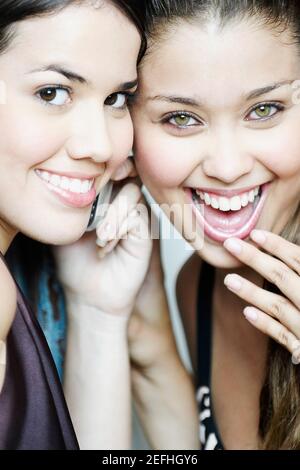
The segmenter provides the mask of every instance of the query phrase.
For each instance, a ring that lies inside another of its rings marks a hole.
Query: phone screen
[[[86,230],[87,232],[95,230],[99,224],[101,220],[105,217],[109,204],[111,200],[111,196],[113,187],[113,182],[109,181],[103,188],[98,195],[93,204],[88,225]]]

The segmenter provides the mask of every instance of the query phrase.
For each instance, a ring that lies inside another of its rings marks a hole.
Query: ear
[[[137,176],[137,172],[134,163],[133,159],[129,157],[129,158],[118,167],[112,175],[111,178],[114,181],[120,181],[124,179],[129,177],[133,177]]]

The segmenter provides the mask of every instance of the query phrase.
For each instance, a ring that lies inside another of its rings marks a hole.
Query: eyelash
[[[285,106],[281,103],[277,102],[264,102],[257,104],[250,109],[246,116],[247,117],[248,116],[254,111],[263,106],[272,107],[276,108],[277,111],[273,114],[264,118],[252,119],[245,119],[249,122],[250,121],[254,122],[259,121],[257,122],[267,121],[274,118],[275,117],[281,112],[285,110]]]
[[[38,96],[38,98],[44,105],[49,106],[60,108],[61,108],[70,103],[68,103],[60,105],[55,105],[42,99],[40,95],[43,91],[47,90],[58,91],[56,90],[61,90],[66,91],[69,95],[70,96],[73,92],[70,88],[60,84],[56,85],[52,85],[44,87],[40,89],[36,92],[36,96]],[[125,105],[119,108],[114,108],[121,110],[125,109],[130,106],[133,102],[136,96],[136,91],[132,92],[126,91],[128,92],[116,92],[111,94],[110,96],[114,96],[119,94],[125,96],[126,100]]]
[[[202,124],[201,121],[192,114],[185,111],[178,111],[170,113],[168,115],[163,118],[161,122],[164,124],[168,124],[171,126],[172,126],[178,130],[184,130],[195,126],[195,123],[194,125],[184,126],[177,126],[174,124],[170,123],[170,120],[179,116],[184,116],[193,119],[199,123],[200,125]]]
[[[185,116],[194,120],[201,125],[203,123],[199,119],[192,114],[185,111],[178,111],[167,114],[169,115],[165,116],[161,122],[164,124],[167,124],[174,127],[177,131],[183,131],[189,128],[195,127],[197,124],[183,126],[179,126],[171,123],[170,120],[179,116]],[[284,111],[285,107],[281,103],[277,102],[262,102],[254,106],[248,111],[247,116],[248,116],[254,111],[260,107],[265,106],[273,107],[277,109],[275,113],[270,116],[264,118],[250,119],[245,120],[254,122],[256,121],[260,122],[269,120],[277,116],[278,113]]]
[[[44,87],[40,89],[36,92],[36,96],[38,96],[38,99],[42,102],[42,104],[46,106],[50,106],[54,107],[61,108],[67,105],[68,104],[57,105],[53,105],[53,104],[42,99],[41,96],[39,96],[43,91],[49,90],[53,90],[57,91],[58,90],[62,90],[68,92],[69,96],[72,95],[72,91],[70,88],[60,84],[56,85],[51,85]]]
[[[116,92],[111,94],[110,96],[121,95],[125,96],[125,102],[124,106],[118,108],[114,108],[114,109],[121,110],[127,109],[134,101],[136,96],[136,91],[132,92],[126,91],[128,92]],[[113,107],[112,105],[111,107]]]

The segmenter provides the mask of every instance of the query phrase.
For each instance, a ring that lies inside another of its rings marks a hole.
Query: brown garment
[[[17,306],[16,315],[7,339],[7,358],[5,379],[0,396],[0,449],[37,450],[77,450],[79,447],[65,400],[62,388],[53,359],[43,332],[36,318],[24,297],[16,281],[15,282],[17,289]],[[0,252],[0,262],[4,262],[9,269],[3,256]]]

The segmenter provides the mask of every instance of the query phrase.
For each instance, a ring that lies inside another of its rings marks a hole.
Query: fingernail
[[[224,280],[224,284],[231,290],[235,291],[239,291],[241,288],[242,284],[238,276],[234,274],[230,274],[232,275],[227,275]]]
[[[103,244],[105,244],[108,240],[110,236],[111,228],[112,227],[110,223],[106,223],[102,226],[98,227],[96,231],[97,235],[97,245],[98,243],[100,247],[101,246],[100,243]]]
[[[293,343],[292,348],[293,351],[299,349],[300,347],[300,341],[298,340],[297,340]]]
[[[250,235],[251,239],[255,242],[259,244],[263,244],[266,240],[266,236],[264,232],[260,230],[253,230]]]
[[[224,242],[224,246],[227,250],[233,254],[238,255],[241,253],[242,249],[242,247],[238,239],[236,239],[230,238],[232,239],[228,239]]]
[[[300,341],[298,340],[297,340],[293,343],[292,348],[292,362],[295,366],[296,365],[300,363]]]
[[[256,321],[258,316],[256,310],[254,308],[250,307],[246,307],[243,312],[245,317],[250,321]]]

